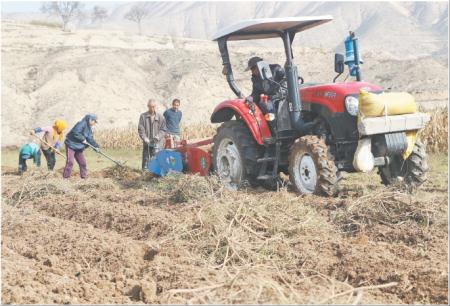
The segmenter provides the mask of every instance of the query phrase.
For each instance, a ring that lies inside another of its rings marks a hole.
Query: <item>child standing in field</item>
[[[66,157],[67,155],[66,163],[63,174],[63,178],[70,178],[74,162],[75,159],[79,165],[80,171],[80,178],[87,178],[87,163],[83,153],[84,149],[90,145],[94,147],[94,150],[99,151],[99,146],[96,142],[93,137],[92,128],[97,122],[97,116],[94,114],[88,114],[72,128],[66,137],[65,143],[66,147]]]
[[[38,167],[40,167],[40,161],[41,153],[39,147],[36,143],[31,142],[22,146],[19,151],[19,163],[18,170],[20,175],[22,175],[27,169],[27,165],[26,163],[27,159],[33,159],[34,164]]]
[[[45,156],[47,163],[48,170],[53,170],[55,166],[56,162],[55,150],[53,149],[59,150],[61,146],[64,135],[64,131],[67,127],[67,123],[63,120],[57,119],[52,126],[34,128],[30,133],[33,135],[43,133],[43,137],[41,139],[41,143],[40,147],[44,156]]]

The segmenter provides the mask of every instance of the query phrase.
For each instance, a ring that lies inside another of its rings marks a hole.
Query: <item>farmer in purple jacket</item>
[[[84,149],[88,147],[88,143],[89,144],[94,147],[94,150],[99,151],[99,146],[96,142],[93,137],[92,128],[97,122],[97,116],[94,114],[87,114],[84,118],[75,125],[67,135],[65,141],[67,158],[66,163],[63,174],[64,179],[70,177],[74,162],[75,159],[79,165],[80,171],[80,178],[87,178],[87,163],[83,153]]]

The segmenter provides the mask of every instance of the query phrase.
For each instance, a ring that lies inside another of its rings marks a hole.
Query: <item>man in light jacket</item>
[[[166,123],[164,117],[160,114],[156,112],[156,101],[150,98],[147,104],[148,110],[140,115],[138,127],[138,133],[143,142],[142,166],[142,170],[145,170],[149,159],[157,153],[159,149],[163,148],[166,134]]]

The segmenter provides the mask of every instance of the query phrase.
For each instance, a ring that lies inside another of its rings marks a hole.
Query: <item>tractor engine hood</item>
[[[345,108],[344,103],[345,98],[350,95],[355,96],[359,95],[360,89],[363,89],[368,91],[377,93],[382,92],[382,88],[378,86],[365,82],[343,82],[339,83],[331,83],[300,87],[299,91],[303,103],[313,103],[320,104],[328,108],[330,112],[334,113],[339,112],[344,112]]]

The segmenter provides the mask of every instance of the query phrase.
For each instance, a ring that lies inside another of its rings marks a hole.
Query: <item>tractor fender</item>
[[[237,118],[241,118],[246,124],[256,142],[260,145],[263,145],[264,138],[271,138],[271,133],[269,127],[260,109],[256,105],[254,115],[244,101],[244,99],[234,99],[225,101],[216,106],[211,116],[211,123],[219,123],[231,120],[234,116]]]

